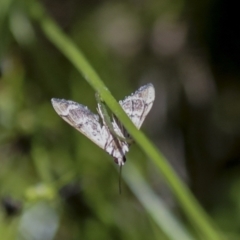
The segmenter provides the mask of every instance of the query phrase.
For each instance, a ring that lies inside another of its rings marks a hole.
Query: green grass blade
[[[124,178],[130,188],[137,198],[155,221],[157,225],[161,227],[162,231],[172,240],[191,240],[195,239],[189,233],[181,223],[168,209],[165,203],[158,197],[156,195],[151,189],[141,176],[134,164],[129,161],[127,167],[128,168],[124,168]]]

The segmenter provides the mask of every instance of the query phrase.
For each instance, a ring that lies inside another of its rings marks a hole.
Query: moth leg
[[[97,94],[96,92],[95,96],[98,103],[98,107],[97,110],[99,114],[108,128],[112,135],[121,141],[124,141],[128,143],[132,143],[132,139],[131,141],[127,138],[120,136],[115,132],[113,125],[111,121],[111,119],[107,111],[107,110],[106,106],[104,102],[101,98],[98,92]],[[119,124],[118,125],[119,127]]]
[[[118,119],[113,113],[112,117],[113,121],[113,124],[117,126],[120,130],[124,137],[124,141],[128,143],[130,146],[133,142],[134,144],[134,141],[130,135]]]

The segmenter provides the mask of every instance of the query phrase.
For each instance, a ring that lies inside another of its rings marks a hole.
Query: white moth
[[[112,128],[116,134],[112,134],[105,120],[100,103],[98,103],[97,110],[99,114],[97,115],[93,113],[85,106],[75,102],[69,100],[59,99],[54,98],[51,100],[54,108],[58,115],[64,120],[83,134],[113,157],[115,162],[120,166],[124,165],[126,160],[125,155],[129,150],[130,142],[126,140],[131,138],[124,127],[115,116],[112,116]],[[141,87],[134,93],[127,97],[123,101],[119,101],[119,103],[123,109],[138,129],[140,128],[143,122],[150,110],[153,104],[155,97],[155,92],[154,88],[152,84],[148,84]],[[101,117],[102,123],[99,121],[99,115]],[[120,138],[116,137],[115,135],[122,137]]]

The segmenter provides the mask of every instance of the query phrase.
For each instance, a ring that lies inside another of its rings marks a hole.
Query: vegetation
[[[185,1],[173,2],[156,1],[142,2],[59,2],[28,0],[23,1],[7,0],[0,3],[0,61],[1,67],[0,90],[0,194],[1,201],[0,218],[0,232],[3,239],[149,239],[238,239],[239,194],[238,187],[239,129],[238,84],[236,80],[224,85],[217,78],[222,72],[227,80],[230,74],[238,79],[234,61],[225,68],[221,67],[225,57],[221,48],[210,47],[217,35],[206,22],[200,21],[195,14],[182,17],[187,8]],[[60,119],[52,108],[50,101],[52,97],[71,99],[87,106],[94,112],[96,107],[95,92],[99,94],[109,108],[125,126],[135,142],[127,156],[127,161],[123,169],[123,194],[118,193],[118,169],[110,156]],[[146,82],[152,82],[156,89],[156,98],[154,106],[143,127],[143,132],[136,129],[117,102]],[[191,22],[208,28],[198,28],[199,32],[191,38]],[[203,4],[210,19],[212,13]],[[210,32],[209,39],[203,37],[205,32]],[[214,58],[218,49],[220,58]],[[193,44],[199,45],[199,49],[193,48]]]

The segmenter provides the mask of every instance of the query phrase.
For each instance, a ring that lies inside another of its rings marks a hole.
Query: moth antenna
[[[119,169],[119,194],[121,194],[122,190],[121,191],[122,179],[122,166],[124,165],[120,164]]]

